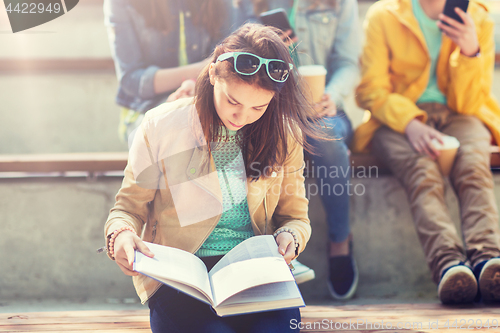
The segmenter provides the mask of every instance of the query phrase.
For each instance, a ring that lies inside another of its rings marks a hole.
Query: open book
[[[209,272],[201,259],[190,253],[179,249],[145,242],[149,249],[155,254],[154,258],[150,258],[137,251],[135,253],[134,270],[161,282],[202,301],[211,305],[219,316],[240,314],[306,306],[304,302],[293,276],[283,257],[278,251],[277,243],[272,235],[252,237],[242,242],[225,255]]]

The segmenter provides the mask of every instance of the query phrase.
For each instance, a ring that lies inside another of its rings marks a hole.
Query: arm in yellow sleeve
[[[372,116],[395,131],[403,133],[409,122],[416,117],[425,122],[427,117],[426,113],[418,108],[414,102],[408,98],[400,94],[394,92],[394,88],[390,79],[390,59],[391,47],[386,37],[387,29],[390,29],[389,25],[396,26],[402,28],[399,23],[394,22],[395,18],[388,13],[380,10],[370,10],[367,15],[364,25],[366,40],[361,60],[362,74],[361,82],[356,92],[357,103],[361,107],[371,111]]]

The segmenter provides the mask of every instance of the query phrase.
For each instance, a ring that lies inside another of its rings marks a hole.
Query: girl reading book
[[[247,23],[216,47],[211,61],[197,78],[195,98],[188,98],[161,105],[147,112],[132,144],[122,186],[117,195],[105,226],[108,254],[126,275],[133,276],[134,286],[143,303],[148,301],[152,332],[292,332],[290,320],[300,321],[300,311],[296,308],[224,317],[218,317],[210,306],[157,281],[133,271],[134,251],[139,251],[150,257],[155,257],[143,241],[182,249],[200,257],[209,269],[225,254],[242,241],[256,235],[273,234],[279,250],[288,264],[303,251],[311,233],[303,173],[303,148],[310,149],[304,139],[305,135],[318,138],[316,125],[310,122],[312,108],[307,103],[301,93],[288,49],[274,28]]]

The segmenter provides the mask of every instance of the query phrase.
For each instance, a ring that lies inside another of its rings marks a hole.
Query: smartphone
[[[262,24],[275,27],[280,29],[285,32],[288,30],[292,30],[292,32],[288,38],[292,39],[296,36],[291,26],[286,13],[282,7],[277,9],[268,11],[260,14],[259,17]]]
[[[460,17],[455,11],[455,7],[459,7],[461,9],[465,12],[466,12],[468,7],[469,1],[467,0],[446,0],[445,6],[444,7],[443,14],[461,23],[464,23]],[[448,24],[442,21],[444,24],[448,25]]]

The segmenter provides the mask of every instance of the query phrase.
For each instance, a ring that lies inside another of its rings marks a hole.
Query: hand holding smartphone
[[[469,4],[469,0],[447,0],[444,7],[443,14],[463,24],[464,22],[456,12],[455,9],[457,7],[466,12]],[[449,24],[443,21],[440,21],[444,24],[445,24],[449,26]]]
[[[480,49],[478,37],[473,19],[470,14],[466,12],[469,4],[469,0],[447,0],[443,12],[439,16],[440,21],[437,24],[441,31],[459,47],[462,54],[468,57],[476,57],[480,55]]]
[[[283,8],[278,8],[280,9],[271,10],[260,14],[259,17],[263,25],[272,26],[280,29],[284,32],[291,30],[292,32],[288,37],[291,39],[295,38],[295,34],[291,26],[286,13]]]

